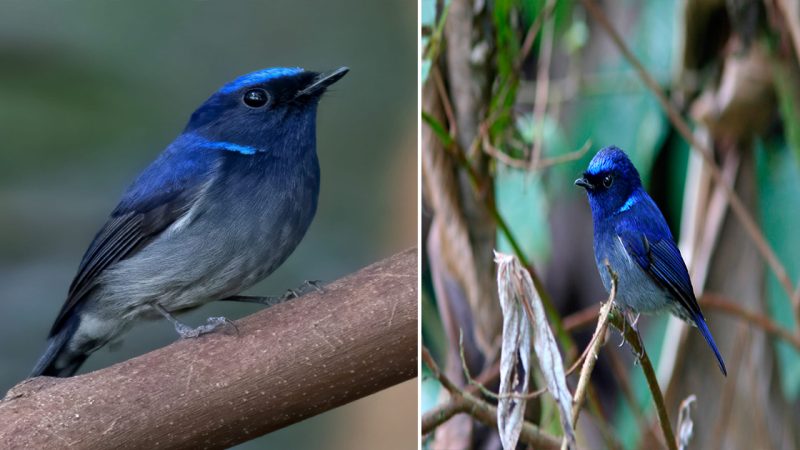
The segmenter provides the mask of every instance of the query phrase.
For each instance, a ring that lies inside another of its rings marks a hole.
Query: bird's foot
[[[625,342],[625,335],[627,324],[627,320],[624,319],[625,315],[624,311],[623,313],[623,328],[621,331],[620,338],[621,340],[618,346],[618,348],[622,348],[624,346]]]
[[[634,315],[633,311],[629,309],[626,309],[622,311],[625,320],[623,322],[623,329],[621,335],[622,340],[617,348],[622,348],[625,343],[625,331],[626,333],[628,322],[632,330],[639,336],[638,323],[641,313],[637,313]]]
[[[630,316],[629,319],[633,319],[631,323],[631,328],[638,334],[639,331],[637,326],[641,313],[636,313],[635,317],[632,316],[632,312],[629,312]]]
[[[168,320],[172,323],[176,331],[182,339],[193,338],[216,331],[218,329],[223,327],[234,330],[238,334],[238,329],[234,323],[225,317],[209,317],[206,324],[193,328],[181,322],[168,311],[159,304],[155,304],[154,308]]]
[[[175,325],[175,329],[182,339],[196,338],[204,334],[207,334],[215,331],[221,328],[233,329],[238,334],[238,329],[234,323],[225,317],[209,317],[206,324],[193,328],[178,321]]]
[[[285,300],[289,300],[294,298],[298,298],[304,295],[315,291],[322,294],[324,290],[321,286],[321,280],[306,280],[300,287],[293,289],[289,289],[283,296]]]

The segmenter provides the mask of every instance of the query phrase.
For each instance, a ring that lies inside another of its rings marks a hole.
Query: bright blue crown
[[[239,77],[223,86],[219,91],[220,92],[225,94],[233,92],[242,88],[262,83],[274,79],[296,75],[304,71],[303,69],[298,67],[292,68],[280,68],[273,68],[265,69],[247,74]]]

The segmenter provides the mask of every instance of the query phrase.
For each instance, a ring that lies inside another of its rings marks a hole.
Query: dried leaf
[[[693,404],[696,400],[696,396],[692,394],[681,402],[679,411],[678,422],[678,432],[679,450],[686,450],[693,435],[693,422],[690,415],[692,402]]]
[[[558,404],[562,426],[570,448],[576,448],[574,432],[570,420],[572,416],[572,396],[567,386],[561,355],[547,320],[542,304],[529,273],[520,264],[515,256],[495,252],[495,260],[498,265],[497,276],[499,297],[503,314],[503,326],[500,375],[500,399],[498,405],[498,427],[503,446],[506,450],[515,448],[523,422],[526,399],[529,389],[531,326],[533,324],[534,347],[547,388]],[[526,308],[531,316],[526,317]]]

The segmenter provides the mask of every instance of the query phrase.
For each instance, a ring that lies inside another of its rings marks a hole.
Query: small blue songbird
[[[224,85],[194,112],[184,130],[132,183],[85,253],[64,304],[50,331],[47,348],[30,375],[72,376],[91,353],[118,337],[137,319],[166,317],[182,337],[196,337],[226,324],[225,318],[210,318],[207,325],[193,329],[179,322],[172,314],[219,299],[268,303],[271,297],[248,297],[236,295],[270,274],[286,260],[303,238],[316,211],[321,178],[316,150],[316,107],[326,88],[344,76],[349,68],[343,67],[327,73],[317,73],[297,68],[271,68],[244,75]]]
[[[641,185],[639,174],[625,153],[619,148],[612,146],[603,149],[597,153],[582,176],[574,182],[586,190],[591,208],[594,226],[594,250],[596,263],[605,288],[609,292],[611,285],[611,277],[605,266],[606,260],[618,278],[616,301],[625,312],[642,313],[668,311],[698,328],[715,355],[723,375],[727,375],[726,367],[709,330],[695,297],[687,269],[666,222],[657,206]]]

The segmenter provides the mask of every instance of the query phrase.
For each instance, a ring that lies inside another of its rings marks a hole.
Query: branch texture
[[[0,441],[4,447],[46,449],[73,446],[84,448],[224,448],[243,442],[413,378],[417,372],[417,249],[410,249],[325,286],[325,293],[315,293],[260,311],[237,322],[238,334],[213,333],[197,339],[179,341],[161,349],[96,372],[67,379],[37,378],[16,385],[0,404]]]

